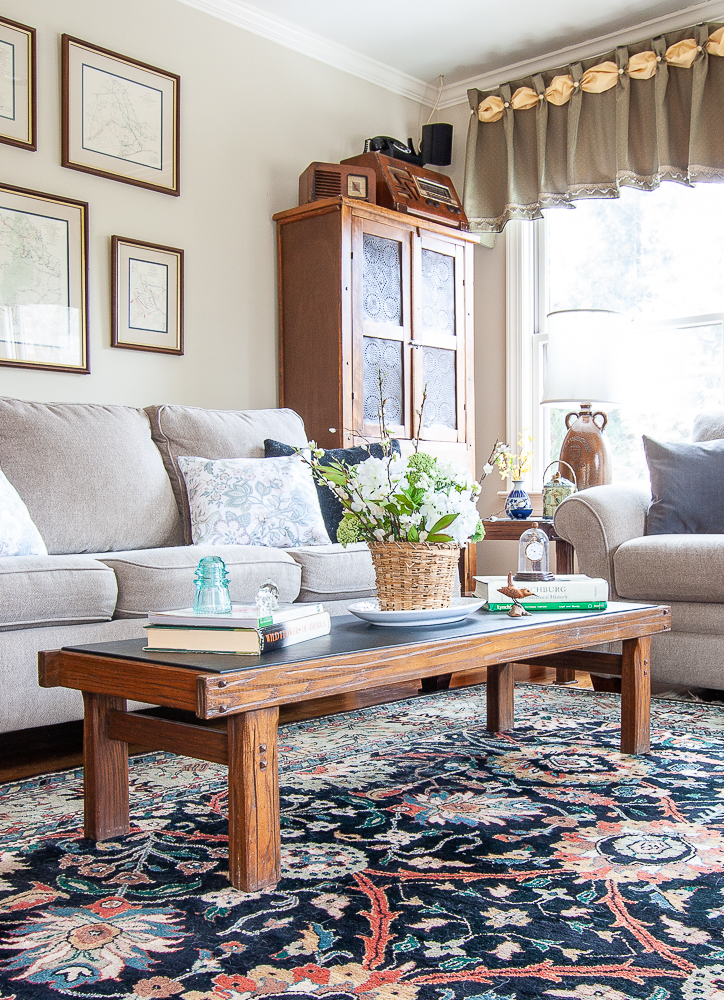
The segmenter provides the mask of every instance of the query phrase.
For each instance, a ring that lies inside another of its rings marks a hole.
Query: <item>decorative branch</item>
[[[421,403],[419,410],[415,411],[418,417],[418,423],[415,440],[414,449],[414,453],[417,454],[419,449],[420,437],[423,424],[423,417],[424,409],[427,398],[427,390],[428,384],[427,381],[424,385]]]

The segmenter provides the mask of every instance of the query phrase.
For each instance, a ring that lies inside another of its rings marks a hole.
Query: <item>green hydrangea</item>
[[[345,515],[337,529],[337,541],[344,546],[359,541],[360,537],[360,524],[356,517]]]
[[[408,460],[408,473],[407,478],[409,483],[414,486],[419,481],[421,474],[426,474],[430,476],[434,479],[436,464],[436,460],[433,456],[423,453],[414,453]]]

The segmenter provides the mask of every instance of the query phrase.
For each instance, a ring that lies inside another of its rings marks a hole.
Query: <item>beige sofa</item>
[[[559,507],[555,516],[555,530],[575,547],[580,572],[608,580],[611,600],[671,605],[672,612],[671,632],[654,636],[652,646],[652,681],[667,685],[724,689],[724,534],[679,534],[645,535],[646,521],[651,494],[628,487],[609,485],[589,489],[569,497]],[[699,416],[695,422],[692,440],[698,442],[724,438],[724,417],[724,413]]]
[[[38,403],[0,397],[0,468],[21,496],[48,549],[48,556],[0,557],[0,733],[82,718],[81,695],[64,689],[41,690],[37,683],[37,652],[69,645],[141,637],[148,611],[188,606],[193,598],[193,576],[201,556],[220,554],[228,567],[232,600],[252,601],[260,585],[270,577],[278,584],[283,601],[322,601],[332,613],[344,613],[347,602],[374,594],[374,573],[366,545],[334,545],[287,549],[246,546],[192,546],[185,485],[176,462],[181,454],[210,458],[263,457],[265,437],[300,446],[307,442],[302,419],[292,410],[220,411],[173,405],[150,406],[145,409],[74,403]]]

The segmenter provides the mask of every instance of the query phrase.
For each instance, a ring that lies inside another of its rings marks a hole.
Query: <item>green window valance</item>
[[[665,179],[686,184],[698,181],[724,180],[724,25],[703,24],[632,45],[622,46],[602,56],[508,83],[490,92],[468,90],[471,112],[467,149],[464,200],[466,212],[475,229],[499,233],[510,218],[538,219],[541,209],[583,198],[617,197],[622,184],[652,190]]]

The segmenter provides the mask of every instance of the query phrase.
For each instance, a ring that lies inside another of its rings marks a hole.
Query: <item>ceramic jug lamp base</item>
[[[603,432],[607,422],[607,416],[601,412],[593,413],[591,404],[581,404],[580,412],[567,414],[565,421],[568,432],[561,447],[560,461],[569,464],[575,471],[577,486],[579,490],[594,486],[610,484],[612,480],[612,465],[609,448]]]

